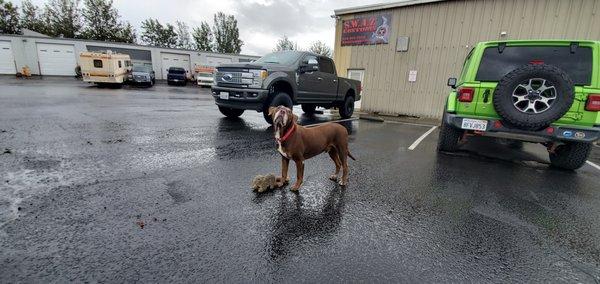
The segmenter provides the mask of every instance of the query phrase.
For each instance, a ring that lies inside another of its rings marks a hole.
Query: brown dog
[[[337,181],[340,168],[344,171],[338,184],[345,186],[348,182],[348,172],[347,157],[355,159],[350,153],[348,147],[348,132],[344,127],[336,123],[329,123],[314,127],[308,128],[301,126],[297,124],[297,116],[293,114],[291,109],[283,106],[269,107],[269,113],[274,123],[275,138],[278,144],[278,150],[282,156],[282,176],[278,181],[282,183],[288,180],[287,176],[290,158],[296,163],[297,173],[297,179],[291,189],[293,191],[298,191],[303,182],[304,166],[304,161],[324,152],[327,152],[335,164],[336,169],[334,174],[330,176],[330,180]]]

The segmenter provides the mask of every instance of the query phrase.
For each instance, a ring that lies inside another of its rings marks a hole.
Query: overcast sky
[[[276,41],[285,34],[302,48],[309,46],[312,41],[321,40],[333,48],[334,40],[334,19],[330,18],[334,9],[351,7],[386,2],[394,2],[394,0],[301,0],[297,1],[287,0],[249,0],[245,1],[219,0],[114,0],[115,5],[119,11],[122,18],[132,23],[139,32],[140,22],[147,18],[158,18],[162,23],[169,22],[173,23],[177,20],[186,22],[190,27],[199,26],[201,21],[206,21],[212,25],[212,15],[219,11],[237,16],[241,39],[245,42],[241,53],[252,55],[262,55],[271,51],[275,45]],[[31,0],[35,5],[43,5],[47,0]],[[20,7],[21,0],[11,0]]]

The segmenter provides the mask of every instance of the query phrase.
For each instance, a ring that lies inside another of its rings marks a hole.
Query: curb
[[[439,125],[439,121],[432,119],[409,119],[398,117],[381,115],[365,113],[359,113],[359,119],[367,120],[377,122],[408,124],[418,125],[423,126],[435,126]]]
[[[379,117],[375,116],[368,115],[364,114],[360,114],[359,117],[359,119],[367,120],[369,121],[380,122],[384,122],[385,120]]]

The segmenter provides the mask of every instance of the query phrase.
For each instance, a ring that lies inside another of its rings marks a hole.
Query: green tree
[[[309,51],[314,53],[328,57],[331,57],[332,53],[332,52],[331,48],[326,45],[326,44],[322,42],[317,40],[318,41],[314,41],[309,48]]]
[[[117,31],[115,40],[118,42],[133,43],[137,43],[137,35],[136,31],[133,27],[129,22],[125,22],[127,23],[122,24],[119,30]]]
[[[49,27],[49,31],[48,35],[53,36],[69,38],[75,38],[79,36],[82,27],[81,18],[81,12],[79,6],[79,0],[50,0],[45,6],[44,17]]]
[[[191,49],[192,47],[191,43],[189,30],[188,26],[184,22],[178,21],[176,21],[176,26],[177,42],[176,44],[177,48],[187,49]]]
[[[143,21],[141,26],[142,30],[141,35],[141,39],[144,43],[156,46],[170,48],[175,48],[177,44],[177,34],[173,25],[169,24],[163,25],[156,19],[150,18]]]
[[[47,24],[45,23],[44,14],[41,12],[39,7],[34,5],[30,0],[23,0],[21,7],[21,14],[20,23],[21,27],[27,29],[40,33],[45,34],[49,34],[49,29]]]
[[[282,35],[284,36],[280,39],[278,41],[273,51],[277,51],[294,50],[298,50],[298,48],[297,43],[296,43],[292,41],[285,35]]]
[[[237,25],[237,21],[233,15],[227,15],[221,12],[214,15],[214,22],[213,31],[215,42],[215,51],[222,53],[228,53],[239,54],[243,45],[243,41],[239,39],[239,31]]]
[[[129,23],[124,23],[119,21],[120,17],[116,8],[113,7],[113,0],[85,0],[82,14],[84,23],[84,27],[80,37],[82,38],[106,41],[126,42],[130,43],[135,42],[135,31]]]
[[[11,2],[4,2],[4,0],[0,0],[0,33],[9,34],[21,34],[19,19],[18,7],[13,5]]]
[[[200,51],[205,51],[210,52],[214,51],[214,38],[210,26],[204,20],[199,28],[194,28],[193,31],[192,36],[195,44],[195,48]]]

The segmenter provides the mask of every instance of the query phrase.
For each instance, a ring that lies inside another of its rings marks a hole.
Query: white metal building
[[[0,35],[0,74],[15,74],[21,71],[23,67],[28,66],[34,75],[66,76],[74,76],[76,66],[78,66],[79,54],[84,51],[112,50],[114,52],[129,54],[134,64],[140,64],[151,65],[155,72],[158,79],[166,79],[166,72],[169,67],[181,67],[192,73],[196,66],[213,66],[223,63],[250,62],[258,58],[257,56],[203,52],[191,50],[173,49],[131,44],[86,40],[55,38],[48,37],[39,35]]]

